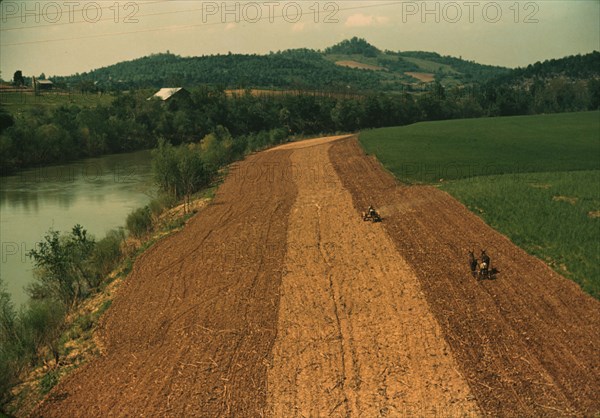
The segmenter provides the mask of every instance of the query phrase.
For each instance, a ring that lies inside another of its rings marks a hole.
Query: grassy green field
[[[600,111],[546,115],[472,119],[417,123],[409,126],[379,129],[363,132],[359,138],[366,151],[377,156],[385,167],[391,171],[401,180],[408,183],[434,183],[441,179],[450,180],[486,175],[600,169]]]
[[[578,283],[582,289],[600,299],[600,112],[579,113],[421,123],[404,127],[373,130],[362,133],[360,139],[367,152],[375,154],[386,167],[403,182],[441,184],[442,189],[450,193],[496,229],[508,236],[517,245],[546,262],[555,270]]]
[[[46,92],[36,96],[31,92],[2,92],[0,95],[0,104],[13,115],[20,116],[23,112],[33,108],[46,107],[54,108],[62,105],[73,104],[83,107],[93,107],[101,104],[108,105],[114,100],[114,96],[107,94],[101,95],[95,94],[91,94],[52,92]]]
[[[513,242],[528,252],[547,262],[553,269],[575,281],[587,292],[600,299],[600,170],[547,173],[537,173],[513,175],[484,176],[471,179],[449,182],[442,187],[480,216],[491,226],[509,236]]]

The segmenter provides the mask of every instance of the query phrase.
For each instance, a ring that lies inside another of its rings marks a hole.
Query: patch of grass
[[[60,377],[58,370],[51,370],[44,375],[40,381],[39,390],[40,390],[40,394],[44,395],[48,393],[59,381]]]
[[[436,183],[441,179],[448,180],[490,175],[502,174],[600,169],[600,141],[598,135],[600,131],[600,111],[544,115],[473,119],[418,123],[413,125],[367,131],[361,134],[360,140],[367,153],[376,155],[383,165],[402,181],[409,183]]]
[[[404,56],[401,55],[401,58],[407,61],[416,65],[424,72],[436,73],[441,70],[447,73],[451,73],[455,74],[459,72],[449,65],[436,62],[424,59],[414,57]]]
[[[117,277],[120,277],[124,279],[132,270],[134,261],[135,259],[131,257],[127,257],[123,262],[122,264],[122,268],[121,269],[117,275]]]
[[[107,300],[104,302],[103,303],[95,314],[98,318],[112,305],[112,300]]]
[[[81,329],[81,331],[88,331],[92,329],[95,323],[94,319],[91,314],[87,314],[77,318],[74,323],[75,326]]]
[[[582,289],[596,298],[600,298],[600,219],[592,217],[589,213],[600,209],[600,170],[587,171],[490,176],[457,181],[445,184],[443,188],[484,219],[488,224],[506,235],[516,244],[530,253],[547,262],[554,270],[578,283]]]

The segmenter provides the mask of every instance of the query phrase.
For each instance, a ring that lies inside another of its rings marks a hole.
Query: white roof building
[[[177,94],[182,91],[185,91],[185,89],[181,87],[178,87],[174,88],[161,88],[159,91],[149,98],[147,100],[155,99],[159,99],[163,101],[167,101]]]

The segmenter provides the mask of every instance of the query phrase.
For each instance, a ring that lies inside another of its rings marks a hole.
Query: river
[[[0,178],[0,230],[1,252],[0,275],[13,299],[17,307],[28,299],[23,287],[33,280],[33,263],[26,253],[36,245],[50,228],[66,233],[76,224],[80,224],[97,239],[101,239],[109,230],[125,225],[126,217],[131,211],[148,203],[156,193],[152,180],[150,150],[131,153],[112,155],[82,160],[67,164],[25,170],[16,175]]]

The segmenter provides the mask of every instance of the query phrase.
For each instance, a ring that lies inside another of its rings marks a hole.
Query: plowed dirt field
[[[253,155],[233,167],[213,202],[192,219],[182,231],[160,241],[138,259],[98,330],[104,354],[65,378],[32,413],[37,417],[86,417],[127,416],[167,417],[350,416],[535,416],[592,415],[600,411],[600,303],[495,232],[448,195],[432,187],[402,187],[372,159],[364,155],[354,137],[330,137],[289,144]],[[495,280],[475,281],[470,274],[465,256],[468,248],[486,248],[499,272]],[[363,222],[359,212],[371,203],[381,210],[385,221],[378,224]]]

